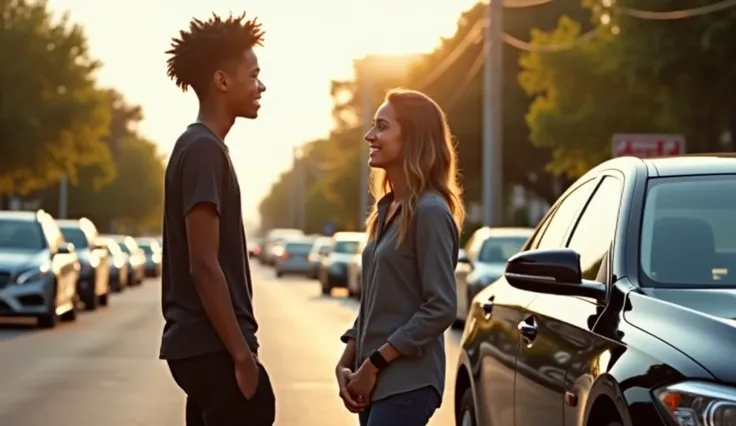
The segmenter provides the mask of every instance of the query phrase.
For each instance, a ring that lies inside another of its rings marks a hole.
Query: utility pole
[[[66,174],[61,177],[59,188],[59,194],[58,219],[67,219],[68,201],[68,179]]]
[[[361,183],[360,190],[361,192],[358,228],[363,230],[367,214],[369,201],[369,178],[370,170],[368,165],[369,155],[369,146],[365,143],[361,143]],[[362,91],[363,129],[363,134],[366,134],[371,128],[373,116],[372,87],[371,77],[365,61],[364,61],[362,71],[358,77],[362,84],[361,93]]]
[[[502,74],[502,40],[503,30],[502,25],[503,5],[501,0],[490,0],[484,35],[483,106],[483,137],[482,186],[483,224],[489,226],[500,225],[503,220],[502,193],[503,189],[502,160]]]
[[[291,221],[293,227],[296,228],[298,227],[298,198],[299,194],[298,187],[298,175],[296,170],[297,166],[297,148],[295,145],[292,149],[292,166],[291,189],[290,205]]]
[[[306,159],[304,157],[301,147],[297,147],[297,156],[295,160],[295,164],[297,168],[298,190],[298,223],[298,229],[304,230],[306,227],[306,200],[307,200],[305,176],[305,169],[307,165],[305,163]]]

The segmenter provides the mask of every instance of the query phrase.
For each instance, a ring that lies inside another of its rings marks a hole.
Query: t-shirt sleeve
[[[211,204],[216,210],[219,216],[223,192],[223,188],[226,159],[222,148],[218,146],[218,142],[205,139],[193,141],[187,149],[183,156],[181,166],[183,213],[185,217],[196,205],[204,203]]]

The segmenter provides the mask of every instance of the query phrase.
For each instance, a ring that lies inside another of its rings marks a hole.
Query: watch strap
[[[375,350],[370,354],[369,359],[371,362],[379,371],[384,369],[389,364],[387,360],[386,360],[378,350]]]

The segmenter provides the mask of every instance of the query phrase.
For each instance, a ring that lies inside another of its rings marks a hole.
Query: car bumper
[[[21,285],[12,284],[7,286],[0,290],[0,316],[34,316],[47,313],[53,293],[53,277],[49,277],[35,282]]]

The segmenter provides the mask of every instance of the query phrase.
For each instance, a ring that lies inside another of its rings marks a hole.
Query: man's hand
[[[347,409],[353,413],[360,413],[365,409],[366,403],[360,403],[354,399],[348,390],[348,386],[350,381],[350,376],[353,372],[348,368],[338,366],[336,370],[336,374],[339,387],[339,395]]]
[[[359,403],[365,404],[369,404],[370,402],[371,395],[376,384],[378,370],[370,361],[366,361],[359,369],[356,373],[351,373],[349,376],[347,389],[349,394],[356,398]]]
[[[250,400],[255,394],[258,388],[259,382],[259,367],[254,356],[244,360],[235,362],[235,375],[238,387],[246,400]]]

